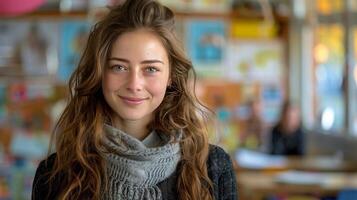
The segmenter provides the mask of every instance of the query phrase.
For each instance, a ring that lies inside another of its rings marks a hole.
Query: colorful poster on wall
[[[264,20],[233,20],[232,22],[230,31],[233,38],[241,39],[245,38],[248,39],[270,39],[278,37],[277,32],[278,34],[278,27],[276,24],[272,23],[268,23]]]
[[[21,69],[21,62],[18,51],[18,48],[20,41],[24,36],[23,32],[26,32],[26,27],[29,23],[21,21],[21,22],[9,20],[10,21],[1,21],[0,24],[0,75],[10,75],[20,73]]]
[[[284,64],[283,43],[279,40],[260,41],[252,40],[234,40],[229,43],[227,49],[227,64],[225,65],[227,68],[225,76],[234,81],[245,81],[274,82],[280,82],[282,77],[284,68]]]
[[[89,32],[90,24],[86,21],[66,21],[61,24],[61,36],[60,59],[60,64],[57,75],[59,80],[66,82],[70,77],[72,73],[77,66],[79,62],[80,57],[85,47]]]
[[[15,103],[23,102],[27,100],[28,100],[27,90],[27,86],[26,84],[21,82],[17,82],[17,83],[10,84],[8,87],[8,93],[10,102]]]
[[[222,66],[225,54],[224,55],[226,32],[226,25],[224,21],[214,20],[193,20],[187,22],[186,31],[186,46],[191,59],[197,71],[199,76],[206,77],[222,77],[223,73]]]
[[[283,89],[282,89],[281,85],[277,84],[264,84],[262,87],[261,94],[261,98],[263,105],[264,103],[264,108],[262,114],[262,116],[265,122],[272,124],[278,121],[279,116],[280,118],[280,113],[281,109],[284,99]]]
[[[9,20],[0,23],[0,27],[1,31],[0,36],[0,74],[5,76],[14,75],[39,76],[45,76],[55,74],[57,69],[58,63],[58,23],[54,22],[36,21],[24,21]]]
[[[24,38],[22,43],[21,41],[20,52],[23,69],[27,75],[31,75],[35,76],[42,75],[51,75],[55,74],[57,69],[58,63],[58,24],[53,22],[39,22],[35,23],[30,23]]]
[[[214,111],[216,119],[216,123],[214,128],[211,128],[210,138],[215,144],[219,145],[225,149],[229,152],[234,151],[237,147],[239,143],[240,125],[237,121],[237,117],[235,111],[240,104],[241,94],[241,85],[237,83],[220,81],[222,82],[217,83],[217,81],[212,80],[210,81],[200,81],[201,93],[200,100],[213,111]]]

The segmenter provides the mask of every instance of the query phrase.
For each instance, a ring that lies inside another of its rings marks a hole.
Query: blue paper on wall
[[[78,64],[82,53],[86,44],[88,36],[90,25],[87,21],[66,21],[61,24],[61,36],[60,59],[60,65],[58,69],[58,73],[57,76],[60,81],[67,81]]]
[[[42,134],[42,135],[36,137],[30,136],[26,134],[21,132],[22,133],[15,133],[11,142],[11,144],[10,149],[12,154],[18,156],[28,159],[42,159],[46,154],[48,149],[49,139],[49,135]]]
[[[221,62],[223,58],[223,48],[225,37],[225,23],[222,21],[196,20],[188,22],[188,27],[187,44],[189,52],[193,62],[202,63],[214,63]]]
[[[224,21],[216,20],[192,20],[187,23],[186,40],[186,44],[189,55],[199,75],[204,76],[210,76],[221,77],[223,73],[222,67],[224,59],[224,51],[226,31],[226,25]]]

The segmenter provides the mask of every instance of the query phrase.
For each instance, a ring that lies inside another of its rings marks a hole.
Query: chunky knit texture
[[[175,171],[181,156],[179,143],[174,141],[174,137],[170,138],[166,136],[160,136],[165,142],[164,146],[154,147],[147,147],[144,143],[120,130],[108,125],[104,125],[107,136],[105,143],[110,152],[110,153],[105,154],[107,161],[107,173],[109,182],[107,191],[103,193],[103,199],[112,200],[122,199],[139,200],[158,200],[163,198],[160,190],[156,185],[158,183],[166,179]]]
[[[210,151],[207,163],[208,174],[214,186],[212,191],[215,200],[237,200],[238,198],[235,174],[230,157],[223,149],[217,146],[210,145]],[[53,168],[56,157],[56,153],[54,153],[40,163],[36,171],[36,174],[33,183],[32,200],[49,200],[58,199],[58,195],[63,188],[62,184],[65,176],[64,174],[57,175],[53,181],[48,184],[49,174]],[[177,186],[177,180],[180,173],[180,162],[175,172],[169,177],[163,181],[157,184],[161,191],[163,200],[178,200],[179,198]],[[88,198],[81,198],[84,199],[93,199],[89,196]],[[83,196],[87,196],[84,193]]]

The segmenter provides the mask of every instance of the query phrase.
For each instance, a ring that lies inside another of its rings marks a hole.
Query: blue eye
[[[147,67],[145,70],[150,73],[154,73],[158,71],[160,71],[155,67]]]

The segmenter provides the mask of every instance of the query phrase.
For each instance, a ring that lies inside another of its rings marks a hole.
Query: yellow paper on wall
[[[273,23],[268,23],[264,21],[260,20],[244,20],[246,21],[241,20],[237,20],[232,22],[231,33],[233,38],[273,38],[277,36],[277,26]]]

